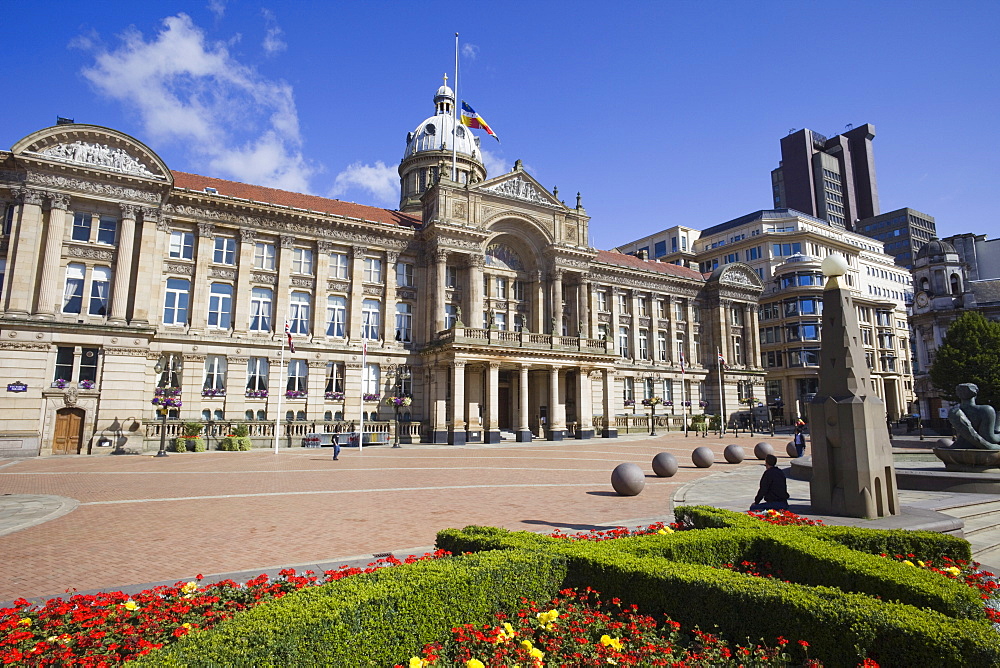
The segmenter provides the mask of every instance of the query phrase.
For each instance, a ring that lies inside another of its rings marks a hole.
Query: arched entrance
[[[64,408],[56,411],[56,418],[52,448],[52,454],[79,454],[82,445],[82,441],[85,412],[82,408]]]

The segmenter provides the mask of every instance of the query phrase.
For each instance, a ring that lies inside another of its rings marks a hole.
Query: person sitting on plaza
[[[750,507],[750,511],[772,510],[787,510],[789,496],[787,489],[786,479],[783,471],[777,467],[777,456],[770,454],[765,457],[765,471],[761,477],[760,486],[754,502]]]

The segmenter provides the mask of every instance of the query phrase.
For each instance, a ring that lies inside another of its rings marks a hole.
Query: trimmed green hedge
[[[704,530],[594,542],[572,542],[524,532],[514,533],[486,526],[439,532],[438,546],[455,552],[499,549],[533,552],[552,551],[569,559],[568,586],[591,586],[607,596],[618,596],[648,613],[663,612],[686,626],[719,627],[731,640],[773,638],[777,635],[808,640],[813,648],[809,655],[822,658],[828,665],[855,665],[862,657],[871,656],[884,665],[1000,665],[1000,638],[985,620],[979,595],[969,587],[927,571],[848,548],[841,541],[882,548],[889,545],[930,558],[955,549],[955,537],[919,534],[909,545],[904,538],[911,532],[888,532],[891,536],[879,537],[876,530],[860,530],[861,536],[847,539],[850,529],[823,534],[820,527],[779,527],[717,509],[688,508],[691,518],[705,525],[735,524],[736,528]],[[792,584],[710,567],[744,560],[773,563]],[[916,552],[920,548],[937,549],[931,554]]]
[[[393,665],[419,653],[424,644],[446,639],[455,625],[492,623],[496,612],[516,613],[522,596],[537,600],[548,600],[558,592],[567,574],[565,560],[551,553],[491,552],[386,568],[319,587],[303,589],[239,614],[211,630],[187,635],[175,644],[133,662],[137,666],[373,666]]]

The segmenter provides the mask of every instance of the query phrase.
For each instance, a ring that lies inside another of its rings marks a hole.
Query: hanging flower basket
[[[655,406],[663,403],[660,397],[655,396],[648,398],[642,400],[642,405],[648,407]]]
[[[151,402],[154,406],[165,408],[178,408],[182,406],[182,402],[180,397],[181,393],[181,388],[171,387],[161,387],[155,389],[154,396]]]
[[[406,407],[412,405],[412,398],[408,396],[388,396],[385,400],[385,404],[387,405],[399,407]]]

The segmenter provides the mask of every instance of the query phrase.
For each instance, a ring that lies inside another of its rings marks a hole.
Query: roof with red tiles
[[[635,256],[613,251],[599,250],[595,262],[614,265],[626,268],[638,269],[666,274],[683,278],[705,281],[704,275],[700,271],[677,265],[655,261],[643,260]]]
[[[218,195],[295,208],[382,223],[394,224],[406,227],[419,227],[421,222],[418,216],[385,209],[277,189],[225,180],[177,171],[173,171],[174,187],[204,192],[206,188],[214,188]]]

